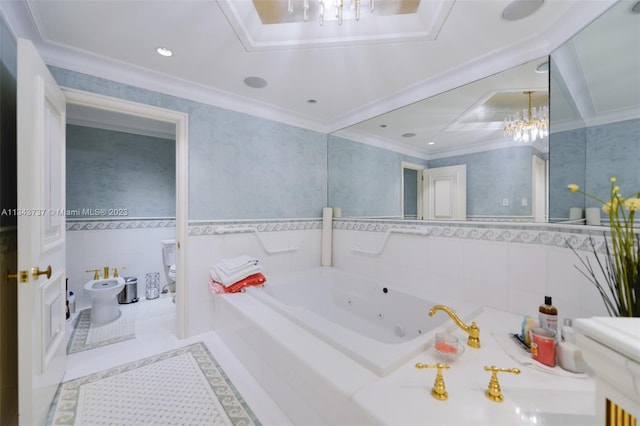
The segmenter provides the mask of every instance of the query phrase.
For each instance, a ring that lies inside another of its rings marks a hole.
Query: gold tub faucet
[[[429,312],[429,316],[433,316],[437,311],[441,310],[447,313],[456,324],[469,335],[468,340],[468,345],[473,348],[480,348],[480,340],[479,336],[480,330],[477,326],[475,321],[472,321],[470,327],[463,323],[457,315],[448,307],[444,305],[436,305],[431,308]]]

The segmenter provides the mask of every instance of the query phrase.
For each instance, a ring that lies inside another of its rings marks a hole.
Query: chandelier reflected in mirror
[[[324,25],[325,17],[325,12],[332,13],[333,18],[337,20],[339,25],[342,25],[346,10],[344,4],[345,0],[316,0],[312,2],[317,6],[320,25]],[[361,0],[351,0],[349,8],[351,14],[356,21],[360,20]],[[309,12],[312,0],[304,0],[302,7],[303,11],[304,21],[309,21]],[[294,14],[294,0],[288,0],[288,10],[289,14]],[[373,12],[375,8],[375,0],[369,0],[369,8],[370,12]]]
[[[525,91],[524,94],[528,96],[528,109],[523,111],[521,116],[519,112],[508,116],[504,119],[504,135],[508,137],[513,137],[514,141],[531,142],[535,141],[539,138],[541,139],[548,136],[549,125],[548,112],[548,106],[537,107],[532,107],[532,95],[533,91]]]

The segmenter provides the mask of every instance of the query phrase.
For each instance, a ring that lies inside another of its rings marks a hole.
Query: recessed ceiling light
[[[385,124],[380,124],[379,127],[381,128],[385,128],[388,126]]]
[[[436,143],[432,141],[431,141],[427,143],[429,144],[427,145],[433,145]]]
[[[537,66],[535,72],[538,73],[544,74],[549,72],[549,63],[550,62],[546,61]]]
[[[267,85],[267,81],[259,77],[253,76],[251,76],[244,79],[244,83],[248,86],[254,88],[262,88],[266,86]]]
[[[410,133],[406,133],[402,134],[402,137],[408,138],[416,136],[416,134],[414,133],[408,132]]]
[[[158,47],[156,50],[157,53],[162,56],[168,57],[172,56],[173,52],[169,49],[165,47]]]
[[[316,104],[317,102],[318,101],[314,99],[311,99],[307,100],[307,103],[312,104]]]
[[[507,5],[503,11],[502,15],[503,19],[509,21],[513,21],[525,18],[529,16],[542,6],[545,0],[513,0]]]

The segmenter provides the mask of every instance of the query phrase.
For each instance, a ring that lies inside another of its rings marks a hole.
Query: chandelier
[[[538,138],[543,138],[548,135],[549,124],[548,113],[548,106],[543,106],[538,108],[532,107],[532,95],[533,91],[525,91],[524,94],[528,95],[528,109],[523,111],[522,116],[518,113],[507,116],[504,121],[504,136],[513,137],[514,141],[532,142]]]
[[[333,8],[334,10],[334,16],[340,26],[342,25],[344,12],[344,0],[316,0],[318,8],[319,22],[321,26],[324,24],[325,10]],[[361,0],[351,0],[351,5],[350,7],[355,20],[359,22],[360,14],[360,6]],[[303,7],[303,11],[304,21],[308,21],[310,5],[311,0],[304,0]],[[291,15],[294,11],[293,4],[294,0],[288,0],[288,11]],[[372,13],[375,8],[374,1],[376,0],[369,0],[370,4],[369,9]]]

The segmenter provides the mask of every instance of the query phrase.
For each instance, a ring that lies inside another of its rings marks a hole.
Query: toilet
[[[167,286],[170,292],[174,293],[175,291],[176,272],[175,257],[176,243],[175,239],[161,240],[162,246],[162,254],[164,267],[165,271],[165,275],[167,280]]]
[[[105,279],[91,280],[85,284],[84,288],[85,292],[91,299],[91,321],[93,325],[102,325],[107,324],[119,318],[121,314],[117,299],[117,295],[125,288],[125,280],[121,277],[109,278]]]

